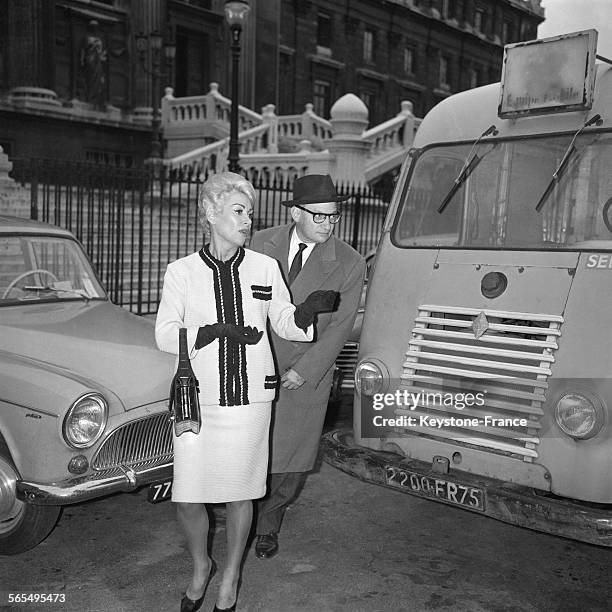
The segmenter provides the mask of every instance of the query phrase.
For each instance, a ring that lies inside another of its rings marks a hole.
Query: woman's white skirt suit
[[[265,255],[241,248],[230,260],[223,262],[212,257],[207,246],[200,251],[168,264],[155,327],[156,343],[161,350],[178,355],[178,334],[181,327],[186,328],[192,368],[199,382],[202,425],[199,433],[187,432],[178,437],[174,434],[174,474],[172,500],[178,502],[211,503],[255,499],[264,496],[268,461],[268,439],[271,409],[279,378],[276,371],[266,329],[268,320],[275,333],[288,340],[309,341],[314,337],[312,325],[306,332],[296,326],[293,315],[295,311],[277,261]],[[217,339],[198,350],[194,348],[199,328],[217,322],[256,327],[265,333],[256,345],[245,345],[226,338]]]

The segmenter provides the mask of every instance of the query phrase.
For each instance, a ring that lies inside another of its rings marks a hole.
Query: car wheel
[[[57,506],[38,506],[22,502],[16,498],[16,482],[18,478],[18,474],[12,462],[4,456],[0,454],[0,555],[10,555],[20,553],[35,547],[51,532],[57,521],[61,508]]]

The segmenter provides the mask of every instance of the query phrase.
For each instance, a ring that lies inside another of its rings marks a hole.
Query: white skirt
[[[271,402],[264,402],[240,406],[225,406],[211,405],[201,406],[202,426],[199,434],[187,432],[178,437],[174,434],[174,474],[172,492],[172,502],[217,503],[261,498],[265,494],[269,446],[268,442],[271,413]]]

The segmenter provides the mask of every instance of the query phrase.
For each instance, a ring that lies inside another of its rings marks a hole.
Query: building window
[[[451,19],[455,18],[456,14],[456,0],[442,0],[441,9],[442,17],[445,19]]]
[[[329,81],[319,80],[315,80],[313,90],[313,110],[318,115],[325,118],[329,116],[329,112],[331,105],[331,85]]]
[[[177,27],[176,34],[175,88],[174,95],[178,97],[198,95],[207,90],[210,82],[210,58],[212,54],[212,42],[207,34],[200,31]]]
[[[369,113],[369,117],[373,117],[375,113],[374,112],[375,95],[370,91],[361,91],[360,96],[361,99],[368,109]]]
[[[280,53],[279,72],[280,76],[279,83],[279,108],[278,112],[281,114],[290,114],[293,110],[293,97],[295,72],[293,56],[287,53]]]
[[[480,32],[484,32],[484,21],[485,17],[483,9],[476,9],[474,16],[474,29]]]
[[[363,59],[367,62],[374,62],[374,32],[369,29],[365,29],[363,37]]]
[[[415,63],[415,52],[413,48],[409,47],[405,47],[403,54],[403,69],[405,73],[410,74],[414,74],[415,70],[414,71]]]
[[[319,13],[317,17],[317,46],[329,48],[331,47],[332,33],[332,19],[330,15],[322,13]]]
[[[502,28],[502,44],[506,44],[512,41],[512,25],[511,23],[507,21],[503,21]]]
[[[523,21],[521,24],[521,41],[523,41],[530,40],[532,37],[531,26],[527,21]]]
[[[439,63],[439,86],[444,89],[450,89],[449,78],[449,65],[450,63],[448,57],[441,55]]]
[[[469,87],[472,88],[478,87],[479,83],[479,73],[478,69],[474,68],[470,68],[469,71]]]

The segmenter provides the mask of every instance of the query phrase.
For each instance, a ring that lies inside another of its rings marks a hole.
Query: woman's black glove
[[[195,349],[199,349],[209,344],[215,339],[224,337],[232,339],[241,344],[257,344],[263,335],[263,331],[258,331],[256,327],[246,326],[240,326],[232,324],[214,323],[216,324],[207,325],[199,328],[195,344]]]
[[[257,344],[263,335],[263,331],[258,331],[257,327],[247,326],[239,326],[231,324],[225,324],[227,328],[225,333],[225,337],[232,339],[241,344],[247,344],[252,345]]]
[[[295,322],[297,326],[305,331],[314,322],[316,314],[324,312],[331,312],[336,310],[340,294],[332,290],[317,290],[309,295],[302,304],[296,306],[294,317]]]

